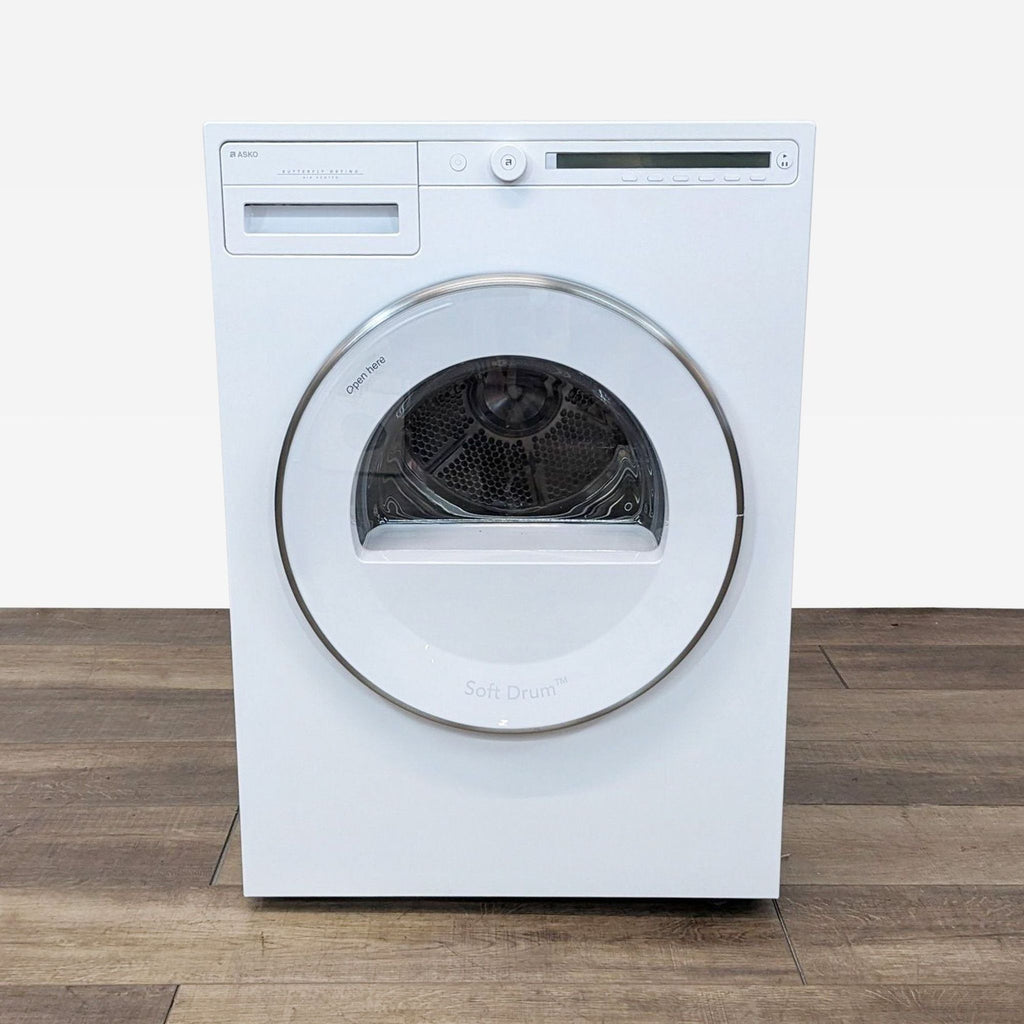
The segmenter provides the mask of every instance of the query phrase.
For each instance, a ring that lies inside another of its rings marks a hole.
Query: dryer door
[[[341,343],[316,374],[294,414],[280,457],[276,497],[277,533],[287,578],[308,622],[333,655],[364,683],[403,707],[435,720],[479,730],[509,732],[554,729],[595,717],[627,702],[657,682],[688,653],[715,614],[729,585],[741,534],[743,503],[739,461],[723,412],[705,380],[676,342],[643,315],[608,295],[568,281],[527,275],[495,275],[454,280],[411,295],[376,315]]]

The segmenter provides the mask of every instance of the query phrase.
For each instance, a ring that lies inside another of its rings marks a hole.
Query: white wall
[[[797,605],[1024,605],[1024,531],[1016,526],[1024,504],[1021,305],[1024,233],[1019,33],[1001,5],[871,4],[720,3],[703,6],[577,3],[282,4],[250,3],[21,5],[7,19],[2,229],[6,263],[2,335],[3,500],[0,504],[0,605],[224,605],[226,598],[213,353],[200,132],[204,120],[621,120],[814,119],[819,125],[795,596]]]

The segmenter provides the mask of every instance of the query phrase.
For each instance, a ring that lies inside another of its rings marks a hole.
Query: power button
[[[501,146],[492,153],[490,163],[493,174],[503,182],[512,182],[518,180],[525,172],[527,164],[527,157],[519,148],[512,146]]]

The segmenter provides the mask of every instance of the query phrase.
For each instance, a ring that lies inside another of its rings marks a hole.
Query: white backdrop
[[[1024,222],[1019,35],[1002,5],[742,3],[699,6],[583,3],[304,3],[110,4],[19,5],[7,24],[3,238],[7,269],[2,307],[4,488],[0,512],[0,605],[218,606],[227,603],[200,128],[205,120],[815,120],[818,136],[794,603],[801,605],[1024,606],[1024,473],[1022,285]]]

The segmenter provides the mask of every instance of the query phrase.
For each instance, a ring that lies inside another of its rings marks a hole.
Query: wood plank
[[[788,737],[791,742],[823,740],[838,741],[882,741],[923,740],[947,743],[1018,742],[1024,739],[1024,690],[958,691],[877,691],[840,689],[801,689],[790,692],[788,715]]]
[[[785,799],[788,804],[885,804],[1024,805],[1024,744],[1019,742],[955,744],[911,740],[891,742],[862,741],[820,742],[792,739],[788,741]]]
[[[1024,889],[1013,887],[914,886],[908,887],[786,886],[779,903],[795,950],[809,984],[923,984],[1020,985],[1024,974]]]
[[[142,688],[230,689],[232,685],[230,648],[215,645],[187,646],[168,644],[8,644],[0,647],[0,688],[10,686],[21,688],[63,686],[109,688],[119,687]],[[818,646],[793,648],[790,663],[790,686],[794,688],[834,688],[842,685]]]
[[[855,609],[794,609],[792,621],[792,642],[799,645],[820,644],[828,648],[834,644],[1007,644],[1024,645],[1024,609],[995,609],[859,608]]]
[[[0,747],[0,806],[14,807],[47,806],[174,805],[237,805],[234,744],[225,742],[193,743],[167,743],[151,744],[121,743],[61,744],[6,744]]]
[[[246,900],[236,888],[207,886],[182,890],[0,889],[0,982],[86,984],[310,982],[325,981],[428,985],[507,982],[536,985],[554,977],[571,984],[687,982],[698,984],[799,984],[795,967],[771,901],[737,902],[721,907],[701,901],[527,902],[412,900]]]
[[[1024,834],[1024,807],[963,807],[787,806],[784,812],[782,878],[785,884],[856,885],[1024,885],[1024,859],[1021,838]]]
[[[791,690],[820,689],[842,689],[842,684],[820,648],[816,646],[798,646],[790,649],[789,685]]]
[[[241,839],[239,818],[235,817],[215,875],[212,884],[217,885],[242,887]]]
[[[228,613],[226,609],[169,609],[149,608],[113,609],[9,608],[0,610],[0,644],[82,643],[87,644],[145,644],[166,643],[188,645],[229,644]]]
[[[6,1024],[164,1024],[175,990],[173,985],[151,986],[63,986],[54,985],[22,986],[0,986],[0,1019]]]
[[[1024,611],[1011,609],[795,609],[793,615],[793,643],[797,646],[829,645],[834,643],[1011,644],[1024,645]],[[12,609],[0,609],[0,643],[134,643],[229,644],[228,610],[224,609]]]
[[[217,863],[226,834],[234,816],[234,807],[117,807],[25,808],[14,811],[6,805],[0,813],[0,886],[11,887],[91,884],[107,886],[171,886],[207,884]]]
[[[515,982],[411,986],[345,984],[299,985],[223,985],[181,986],[167,1024],[352,1024],[480,1024],[483,1020],[491,1024],[638,1024],[800,1024],[926,1024],[969,1020],[975,1024],[1019,1024],[1024,987],[981,988],[946,986],[839,988],[792,986],[689,986],[683,976],[675,983],[649,985],[620,983],[595,986],[558,984],[553,977],[540,986]]]
[[[0,647],[0,687],[12,686],[17,688],[66,686],[106,688],[130,688],[232,689],[230,648],[225,645],[184,646],[176,644],[55,644],[7,644]]]
[[[234,737],[232,692],[225,690],[146,689],[105,689],[77,687],[31,688],[0,687],[0,742],[54,743],[59,742],[132,741],[142,742],[219,740],[231,741]]]
[[[847,687],[870,689],[981,690],[988,689],[1024,689],[1024,646],[975,644],[959,645],[829,645],[827,651]]]

